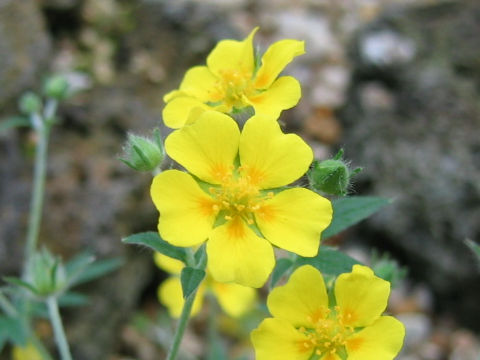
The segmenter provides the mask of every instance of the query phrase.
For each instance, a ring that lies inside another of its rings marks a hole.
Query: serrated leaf
[[[18,278],[14,277],[3,277],[3,280],[8,283],[25,289],[36,295],[38,294],[38,291],[30,284]]]
[[[386,205],[390,204],[392,202],[390,199],[378,197],[356,196],[351,196],[337,199],[332,201],[333,209],[333,218],[331,223],[327,229],[322,234],[322,239],[326,239],[341,232],[351,226],[365,219],[378,211]]]
[[[337,276],[342,273],[351,272],[353,265],[361,263],[340,251],[329,247],[323,246],[315,257],[307,258],[309,257],[298,257],[294,264],[294,268],[304,265],[311,265],[318,269],[323,274]]]
[[[142,233],[134,234],[122,239],[122,242],[129,244],[133,244],[142,245],[146,246],[165,255],[176,259],[186,263],[186,253],[185,249],[170,244],[161,238],[157,232],[144,232]]]
[[[205,272],[204,270],[192,268],[188,266],[182,269],[180,278],[181,282],[183,295],[184,299],[185,299],[196,290],[205,276]]]
[[[96,279],[109,273],[114,271],[123,265],[124,261],[120,258],[110,258],[96,261],[85,267],[83,271],[81,271],[71,284],[77,285],[83,283]]]
[[[75,292],[68,292],[62,295],[61,295],[59,299],[58,300],[58,305],[61,307],[71,307],[82,306],[88,304],[89,301],[88,296]]]
[[[21,117],[17,116],[19,117],[11,117],[4,119],[3,118],[1,122],[0,120],[0,132],[2,132],[8,129],[16,127],[23,127],[30,126],[30,122],[27,118]]]
[[[276,261],[276,264],[271,276],[270,287],[272,290],[281,278],[293,265],[293,261],[287,258],[281,258]]]

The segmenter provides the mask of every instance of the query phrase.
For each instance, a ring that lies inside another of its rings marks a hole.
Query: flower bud
[[[139,171],[152,171],[161,165],[164,158],[163,148],[158,129],[154,129],[154,140],[144,137],[132,134],[128,134],[128,138],[123,150],[123,157],[119,159],[133,169]]]
[[[362,170],[358,168],[351,172],[346,162],[341,158],[343,154],[343,149],[341,149],[334,158],[322,161],[314,161],[312,167],[307,174],[311,186],[314,190],[323,192],[332,195],[341,195],[343,196],[347,194],[350,183],[351,177]]]
[[[390,258],[388,254],[384,254],[380,257],[377,252],[373,252],[372,257],[372,268],[377,276],[391,283],[392,287],[396,287],[400,281],[406,277],[407,273],[407,269],[400,266],[396,260]]]
[[[19,101],[19,108],[21,112],[27,115],[40,111],[42,107],[42,103],[40,97],[34,93],[32,92],[25,92],[21,97]]]
[[[53,256],[48,250],[44,248],[33,255],[31,262],[29,264],[29,283],[35,288],[38,295],[43,296],[49,296],[63,289],[66,284],[66,272],[59,258]]]
[[[69,84],[65,77],[61,75],[53,75],[46,80],[44,84],[43,91],[46,96],[52,98],[60,100],[66,98],[69,92]]]

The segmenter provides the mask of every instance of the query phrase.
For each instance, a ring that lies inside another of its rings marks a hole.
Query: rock
[[[40,70],[44,67],[50,51],[50,42],[48,36],[45,31],[43,20],[35,1],[31,0],[18,1],[10,0],[0,0],[0,106],[4,105],[10,99],[33,84]]]
[[[346,156],[365,169],[359,177],[356,186],[357,192],[396,198],[395,203],[376,216],[361,230],[362,236],[374,244],[397,253],[410,268],[410,275],[429,283],[436,297],[436,305],[440,310],[453,315],[469,326],[479,329],[478,299],[480,294],[480,279],[474,259],[463,242],[465,238],[480,239],[480,138],[478,134],[480,119],[479,87],[480,71],[478,56],[473,56],[471,51],[480,45],[477,35],[480,31],[480,4],[475,1],[450,1],[431,5],[408,7],[385,14],[376,21],[360,31],[353,45],[353,79],[347,104],[340,112],[345,132]]]

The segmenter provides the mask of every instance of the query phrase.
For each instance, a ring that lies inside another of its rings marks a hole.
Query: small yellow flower
[[[158,228],[161,237],[174,245],[186,247],[199,245],[207,240],[208,267],[214,279],[221,282],[235,282],[245,286],[262,287],[273,268],[275,262],[272,244],[303,256],[315,256],[318,251],[321,233],[330,223],[332,216],[331,202],[306,188],[290,188],[282,191],[272,189],[284,187],[302,176],[307,170],[313,158],[312,150],[299,136],[282,132],[277,122],[255,115],[247,121],[241,133],[236,122],[227,115],[213,111],[206,111],[194,123],[172,133],[164,143],[168,155],[188,170],[193,175],[177,170],[168,170],[154,177],[151,189],[152,200],[160,213]]]
[[[292,274],[287,284],[273,290],[266,301],[273,318],[264,319],[259,327],[252,332],[251,337],[256,353],[256,360],[309,360],[316,354],[320,360],[340,360],[344,358],[351,360],[391,360],[396,356],[402,347],[405,331],[403,324],[392,316],[381,316],[386,308],[390,290],[390,283],[375,276],[370,268],[359,265],[354,265],[352,272],[343,274],[337,278],[334,289],[336,305],[330,303],[323,278],[320,272],[311,266],[307,265],[299,268]]]
[[[255,114],[263,114],[277,118],[282,110],[289,109],[297,104],[301,96],[301,89],[297,80],[289,76],[277,77],[285,67],[295,57],[304,53],[304,41],[285,39],[272,44],[263,55],[261,65],[257,70],[255,64],[255,57],[253,45],[253,36],[259,28],[255,28],[244,41],[226,40],[220,41],[212,51],[207,58],[207,66],[196,66],[187,71],[178,89],[165,95],[164,100],[167,104],[163,112],[163,118],[166,125],[172,128],[180,128],[186,124],[192,109],[197,108],[216,110],[225,113],[229,113],[251,106],[255,109]]]
[[[27,343],[24,347],[18,346],[14,346],[12,350],[12,360],[43,360],[43,357],[32,343]]]
[[[253,307],[256,300],[256,293],[254,289],[236,284],[232,283],[220,283],[215,281],[208,272],[206,278],[200,285],[192,307],[192,316],[198,313],[202,306],[204,296],[206,292],[211,292],[215,297],[223,310],[229,315],[233,317],[240,317]],[[171,316],[176,318],[180,317],[184,302],[181,284],[179,276],[184,265],[181,261],[171,258],[159,253],[155,253],[154,258],[156,264],[162,269],[174,275],[163,282],[158,289],[158,296],[161,303],[167,307]]]

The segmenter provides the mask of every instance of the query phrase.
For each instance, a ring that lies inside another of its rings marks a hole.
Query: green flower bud
[[[29,265],[29,281],[40,296],[48,296],[62,290],[66,284],[66,272],[59,258],[53,256],[45,247],[44,249],[35,253]]]
[[[44,84],[43,90],[44,94],[48,97],[53,98],[60,100],[65,98],[68,96],[69,88],[69,84],[65,77],[61,75],[53,75],[46,80]]]
[[[42,102],[39,96],[34,93],[29,91],[29,92],[24,93],[21,97],[19,101],[19,108],[21,112],[27,115],[40,111],[42,107]]]
[[[132,134],[128,134],[128,138],[123,150],[123,157],[119,159],[133,169],[139,171],[152,171],[159,167],[163,161],[164,157],[163,146],[158,129],[154,129],[154,140],[148,138]]]
[[[311,168],[307,174],[312,189],[332,195],[347,195],[351,177],[362,170],[358,168],[351,172],[346,162],[341,158],[343,154],[343,149],[341,149],[334,158],[322,161],[314,161]]]
[[[377,276],[391,283],[394,288],[402,279],[406,277],[407,272],[406,268],[401,267],[396,260],[390,258],[388,254],[384,254],[380,257],[377,252],[373,252],[372,259],[372,268]]]

